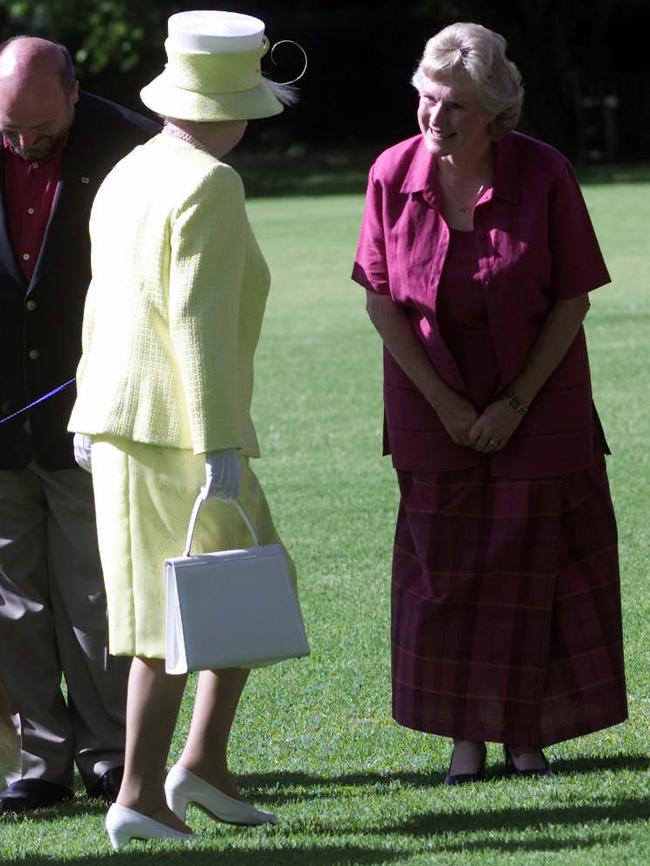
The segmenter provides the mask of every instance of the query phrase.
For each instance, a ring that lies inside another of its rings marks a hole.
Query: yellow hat
[[[255,119],[273,116],[282,112],[283,106],[261,74],[261,59],[268,51],[269,43],[264,34],[265,23],[253,16],[221,11],[190,11],[174,14],[168,20],[168,36],[165,45],[168,61],[164,71],[141,90],[141,99],[148,108],[165,117],[202,122]]]

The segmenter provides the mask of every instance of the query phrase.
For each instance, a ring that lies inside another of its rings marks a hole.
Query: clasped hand
[[[516,412],[502,399],[497,399],[486,407],[468,432],[469,446],[482,453],[488,453],[500,450],[505,446],[521,422],[523,416]]]
[[[436,410],[443,425],[455,444],[471,448],[482,453],[489,453],[500,450],[505,446],[521,422],[522,416],[513,411],[503,399],[494,400],[480,414],[470,400],[455,392],[450,392]]]

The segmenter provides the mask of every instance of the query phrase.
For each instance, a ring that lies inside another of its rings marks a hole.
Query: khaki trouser
[[[98,555],[91,476],[78,469],[46,471],[33,462],[26,470],[0,471],[0,678],[9,693],[22,752],[19,771],[7,779],[36,778],[72,787],[74,761],[88,785],[110,768],[123,763],[126,682],[130,660],[112,658],[107,655],[106,601]],[[66,697],[62,690],[62,675],[65,681]]]

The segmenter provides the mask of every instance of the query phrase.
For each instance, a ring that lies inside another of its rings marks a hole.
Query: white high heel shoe
[[[110,807],[106,816],[105,826],[113,849],[117,851],[125,847],[131,839],[170,839],[186,841],[193,834],[176,830],[143,814],[126,807],[113,803]]]
[[[272,813],[259,810],[250,804],[232,798],[183,767],[175,764],[168,773],[164,787],[168,806],[180,819],[184,820],[189,803],[193,803],[206,811],[215,818],[223,822],[242,825],[259,825],[265,823],[277,824],[277,817]]]

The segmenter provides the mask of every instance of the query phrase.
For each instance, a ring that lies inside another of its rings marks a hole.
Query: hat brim
[[[154,112],[165,117],[201,122],[260,119],[273,116],[282,112],[284,107],[264,80],[252,89],[227,93],[198,93],[175,86],[163,72],[141,90],[140,95],[143,103]]]

